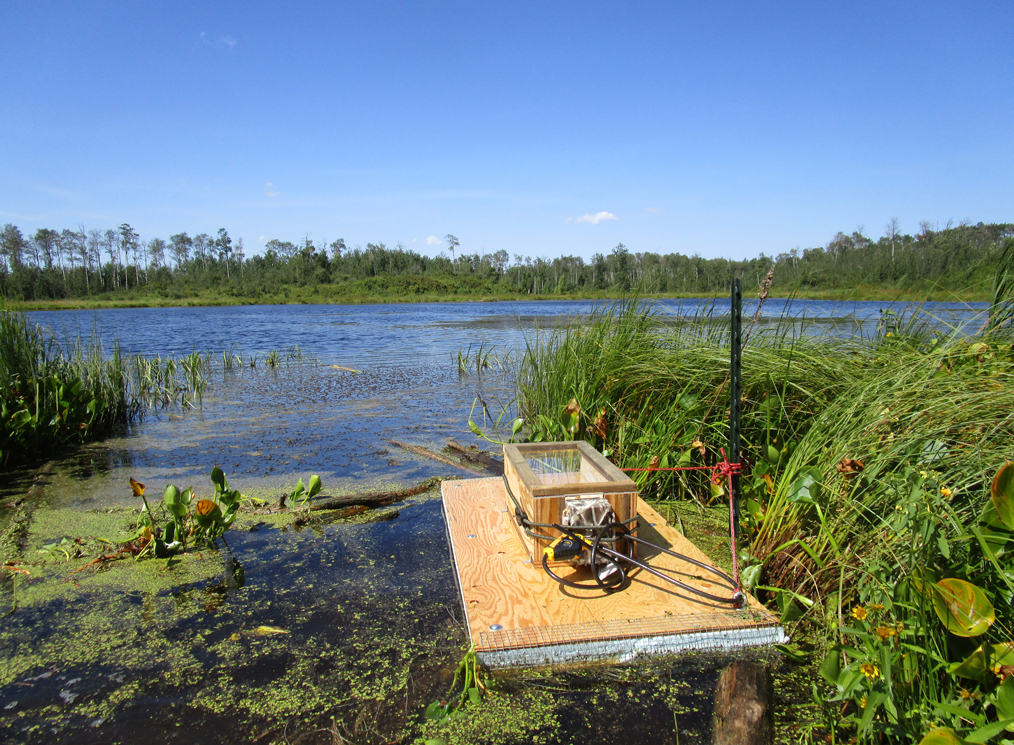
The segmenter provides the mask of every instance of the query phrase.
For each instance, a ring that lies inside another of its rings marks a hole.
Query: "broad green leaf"
[[[765,449],[765,455],[768,461],[773,464],[777,464],[779,461],[780,453],[778,449],[772,445],[768,444]]]
[[[516,435],[520,431],[524,424],[524,418],[517,418],[512,422],[511,427],[512,435]]]
[[[832,650],[819,667],[818,672],[825,680],[832,684],[836,684],[841,671],[841,653],[837,650]]]
[[[307,498],[312,498],[322,490],[322,483],[319,475],[313,475],[310,479]]]
[[[999,470],[993,480],[991,488],[991,497],[993,506],[998,517],[1007,528],[1014,530],[1014,465],[1008,460]]]
[[[789,502],[798,502],[812,504],[816,504],[820,497],[821,489],[821,485],[818,479],[819,472],[814,468],[803,472],[795,479],[790,487],[788,496]]]
[[[175,485],[169,484],[164,491],[163,498],[164,504],[168,507],[175,504],[179,501],[180,493],[179,489]]]
[[[980,647],[962,662],[953,664],[947,668],[950,674],[969,679],[975,679],[985,673],[986,669],[986,657],[984,649],[981,645]]]
[[[438,701],[434,701],[426,707],[424,714],[425,718],[438,721],[444,718],[447,714],[447,707],[439,702]]]
[[[472,419],[468,419],[468,426],[471,432],[476,435],[480,437],[484,437],[484,433],[475,423]]]
[[[1014,676],[1007,676],[1001,685],[996,688],[996,706],[999,716],[1004,719],[1010,719],[1014,718]]]
[[[954,731],[949,728],[941,728],[930,731],[920,742],[919,745],[964,745],[965,741],[958,737]]]
[[[216,487],[216,491],[225,491],[227,488],[227,483],[225,473],[217,466],[212,469],[210,479]]]
[[[954,577],[938,581],[933,587],[936,591],[933,596],[934,609],[947,630],[958,636],[967,637],[979,636],[991,626],[995,619],[995,612],[991,603],[981,589],[969,582]]]
[[[481,702],[481,695],[479,689],[476,687],[472,687],[468,689],[468,694],[469,700],[472,704],[477,705]]]

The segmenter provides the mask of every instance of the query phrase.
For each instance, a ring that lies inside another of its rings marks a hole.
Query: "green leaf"
[[[765,455],[767,460],[772,464],[777,465],[779,461],[780,455],[779,449],[770,444],[768,444],[765,449]]]
[[[996,688],[996,708],[1000,717],[1004,719],[1010,719],[1014,718],[1014,676],[1007,676],[1001,685]]]
[[[307,499],[312,498],[322,490],[322,483],[319,475],[314,475],[310,477]]]
[[[979,636],[991,626],[995,619],[995,612],[991,603],[981,589],[969,582],[955,578],[947,578],[934,584],[933,604],[935,612],[947,630],[958,636],[967,637]]]
[[[181,493],[175,485],[170,484],[166,488],[163,495],[163,502],[165,507],[174,517],[181,518],[185,516],[188,510],[186,505],[181,500]]]
[[[935,711],[966,719],[980,725],[985,724],[986,720],[982,715],[960,706],[945,702],[938,702],[934,704]]]
[[[818,672],[825,680],[832,684],[836,684],[841,671],[841,656],[840,651],[833,649],[828,655],[819,667]]]
[[[434,701],[425,708],[424,715],[426,719],[438,721],[443,719],[447,714],[447,709],[446,705],[442,705],[439,701]]]
[[[1006,730],[1009,725],[1014,724],[1014,718],[1008,718],[984,726],[970,733],[965,736],[965,742],[972,743],[988,743],[995,737]]]
[[[789,489],[788,500],[791,502],[799,502],[812,504],[816,504],[820,497],[821,489],[821,485],[818,479],[820,475],[818,469],[812,468],[801,473],[793,482]]]
[[[867,703],[862,716],[859,726],[860,733],[865,732],[873,720],[879,708],[886,698],[886,694],[882,692],[871,692],[867,697]]]
[[[800,664],[804,663],[809,660],[811,655],[807,652],[789,646],[784,644],[776,644],[774,648],[784,655],[790,660],[795,663]]]
[[[469,700],[472,704],[477,705],[481,702],[481,695],[479,689],[476,687],[472,687],[468,689],[468,696]]]
[[[991,487],[991,500],[996,513],[1000,520],[1008,528],[1014,531],[1014,465],[1008,460],[999,470],[993,480]]]
[[[512,435],[516,435],[520,431],[524,424],[524,419],[520,417],[513,420],[511,427]]]
[[[226,477],[223,471],[217,466],[212,469],[210,478],[216,488],[216,491],[220,492],[225,491],[228,487]]]
[[[976,679],[986,672],[986,657],[984,648],[981,646],[961,663],[956,663],[948,667],[948,672],[952,675],[970,679]]]
[[[470,417],[468,420],[468,426],[471,432],[476,435],[484,438],[485,436],[482,430],[475,423]]]
[[[920,741],[919,745],[963,745],[966,741],[957,736],[951,728],[938,728],[930,732]]]

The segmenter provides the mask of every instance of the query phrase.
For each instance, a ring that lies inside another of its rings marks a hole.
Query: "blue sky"
[[[453,232],[464,250],[547,256],[607,252],[621,240],[630,249],[740,258],[827,243],[838,229],[881,236],[888,219],[898,217],[904,232],[916,233],[919,221],[1014,221],[1014,3],[613,3],[577,2],[346,3],[30,2],[0,0],[3,71],[0,80],[0,219],[30,233],[41,227],[111,227],[129,221],[144,238],[227,229],[254,252],[268,239],[401,243],[427,254],[443,249],[433,240]]]

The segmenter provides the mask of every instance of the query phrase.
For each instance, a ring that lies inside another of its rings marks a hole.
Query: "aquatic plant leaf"
[[[986,654],[983,646],[981,646],[963,661],[959,663],[955,663],[948,667],[948,672],[952,675],[970,679],[976,679],[983,675],[986,671]]]
[[[772,464],[777,464],[779,460],[780,454],[779,450],[774,445],[768,444],[765,450],[765,456],[768,461]]]
[[[919,745],[964,745],[965,741],[958,737],[956,733],[949,728],[938,728],[930,732],[920,741]]]
[[[827,681],[832,684],[836,684],[838,680],[841,670],[841,653],[837,648],[833,648],[818,668],[818,673]]]
[[[472,704],[477,705],[481,702],[481,695],[479,689],[476,687],[472,687],[468,689],[468,694],[469,700]]]
[[[821,484],[819,480],[820,473],[817,468],[812,468],[801,473],[793,482],[789,489],[788,498],[790,502],[797,502],[807,504],[816,504],[820,497],[821,491]]]
[[[947,578],[932,585],[936,591],[933,596],[934,610],[946,629],[957,636],[972,637],[982,635],[995,621],[995,611],[991,603],[981,589],[967,581],[955,578]]]
[[[447,706],[438,701],[434,701],[427,706],[424,712],[425,718],[436,721],[442,720],[447,714]]]
[[[290,632],[275,626],[262,625],[253,630],[253,634],[260,636],[285,634],[289,634]]]
[[[313,475],[310,479],[308,488],[307,499],[312,498],[322,490],[322,483],[319,475]]]
[[[930,465],[942,460],[950,453],[945,443],[939,440],[932,440],[925,443],[922,448],[919,458],[920,465]]]
[[[809,660],[810,654],[797,648],[794,648],[784,644],[776,644],[774,648],[793,662],[799,664],[803,663]]]
[[[511,425],[511,429],[512,435],[516,435],[520,431],[524,424],[524,419],[519,417],[519,418],[514,419]]]
[[[134,497],[139,497],[144,496],[145,490],[145,485],[131,477],[129,480],[130,485],[133,491]]]
[[[217,492],[222,492],[227,490],[228,486],[225,473],[217,466],[212,469],[210,479],[215,486]]]
[[[991,501],[996,514],[1002,523],[1009,529],[1014,530],[1014,465],[1008,460],[999,470],[992,481],[991,490]]]
[[[996,705],[997,711],[1001,719],[1010,719],[1014,718],[1014,676],[1008,676],[996,690]]]

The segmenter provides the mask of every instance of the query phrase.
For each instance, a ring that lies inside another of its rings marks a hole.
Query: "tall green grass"
[[[936,723],[982,738],[998,725],[999,680],[987,669],[974,680],[962,679],[959,665],[984,642],[1013,653],[1014,535],[986,520],[992,477],[1014,451],[1014,333],[1005,319],[1014,284],[999,288],[988,323],[971,336],[943,327],[919,308],[904,317],[886,315],[875,331],[841,336],[786,323],[757,326],[743,351],[742,418],[743,446],[741,560],[749,566],[742,576],[749,587],[774,587],[800,610],[829,644],[840,642],[828,659],[842,668],[824,672],[834,686],[815,693],[833,714],[828,725],[868,742],[915,742]],[[536,333],[529,338],[519,365],[517,405],[534,440],[584,437],[624,468],[712,465],[721,460],[728,433],[729,320],[708,310],[678,321],[655,314],[650,306],[630,299],[595,313],[586,324]],[[979,583],[996,608],[996,623],[967,640],[941,624],[929,585],[946,576]],[[702,472],[631,472],[644,495],[708,503],[728,496]],[[869,604],[871,619],[850,618],[850,607]],[[862,663],[877,666],[877,675],[861,673]],[[1014,712],[1014,676],[1008,691]]]
[[[198,404],[207,384],[210,357],[196,353],[183,357],[122,356],[117,346],[107,357],[96,335],[86,342],[78,339],[62,345],[47,331],[30,321],[21,313],[0,309],[0,466],[7,466],[41,457],[100,436],[143,415],[146,409],[174,405],[193,406]]]

